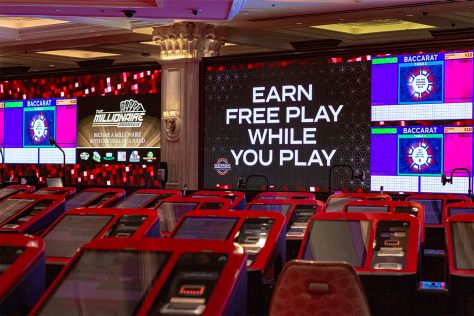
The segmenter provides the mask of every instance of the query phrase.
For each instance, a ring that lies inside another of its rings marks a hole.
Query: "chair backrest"
[[[286,264],[281,274],[274,290],[270,306],[270,316],[290,315],[352,315],[357,316],[370,315],[370,309],[359,278],[356,274],[354,268],[347,263],[343,262],[322,262],[299,260],[292,260]]]

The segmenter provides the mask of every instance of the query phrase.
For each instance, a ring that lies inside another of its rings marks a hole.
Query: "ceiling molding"
[[[437,51],[441,49],[450,50],[470,50],[474,49],[474,37],[469,37],[464,35],[458,37],[432,38],[424,40],[402,41],[399,42],[368,44],[348,46],[340,46],[332,48],[324,47],[315,47],[311,50],[297,51],[287,51],[238,55],[204,58],[206,64],[217,64],[225,62],[246,63],[256,60],[273,60],[281,58],[304,58],[310,56],[343,57],[341,56],[352,57],[366,55],[412,53],[419,52],[420,50],[427,51]]]
[[[348,10],[338,10],[322,12],[287,15],[271,16],[247,19],[246,22],[273,22],[285,20],[291,21],[296,20],[300,21],[303,20],[310,19],[317,22],[319,18],[332,15],[351,15],[359,13],[367,17],[369,13],[378,13],[390,11],[395,11],[419,9],[423,10],[424,12],[430,9],[430,7],[448,6],[465,3],[465,0],[452,0],[450,1],[434,1],[418,3],[404,4],[394,5],[367,7]]]

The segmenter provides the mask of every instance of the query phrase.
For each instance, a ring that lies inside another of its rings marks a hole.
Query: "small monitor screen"
[[[168,254],[156,252],[142,252],[126,250],[85,250],[57,286],[38,315],[132,315],[136,313],[168,258]]]
[[[316,211],[318,207],[317,205],[297,205],[295,208],[295,218],[294,222],[299,223],[307,223],[309,220],[311,216],[315,215]]]
[[[57,192],[48,190],[40,190],[42,189],[35,191],[34,194],[43,195],[47,195],[54,194]]]
[[[463,270],[474,270],[474,222],[451,222],[453,250],[454,262],[456,269]]]
[[[85,203],[103,194],[103,192],[95,192],[83,191],[78,194],[74,197],[67,201],[66,200],[65,209],[69,210],[83,206]]]
[[[303,255],[303,259],[310,260],[333,261],[345,261],[355,267],[363,267],[368,247],[371,228],[371,222],[363,220],[315,220],[311,226],[306,246]]]
[[[174,239],[195,239],[218,240],[226,240],[231,232],[238,219],[236,218],[226,218],[204,217],[186,217],[173,236]]]
[[[207,195],[199,194],[195,194],[191,196],[194,198],[220,198],[220,196],[214,195]]]
[[[47,257],[61,257],[68,258],[73,256],[78,248],[95,238],[100,231],[106,226],[113,217],[109,215],[65,215],[62,220],[47,233],[43,238],[46,243],[46,248],[45,252]]]
[[[285,200],[290,198],[287,196],[270,195],[262,195],[257,198],[257,200],[267,199],[269,200],[273,199],[280,200]]]
[[[160,205],[158,210],[160,221],[160,231],[164,232],[168,232],[172,231],[177,222],[182,215],[188,212],[193,210],[197,207],[198,203],[189,203],[185,202],[171,203],[165,202]]]
[[[355,206],[351,205],[346,207],[348,208],[346,209],[348,213],[388,213],[389,211],[389,206],[370,206],[366,205],[362,206]]]
[[[222,209],[223,205],[223,203],[219,202],[204,202],[199,208],[199,209],[208,210],[218,210]]]
[[[334,198],[334,197],[329,200],[329,201],[326,208],[326,213],[335,212],[342,212],[344,207],[347,202],[351,201],[355,201],[362,200],[361,198],[340,197]]]
[[[10,266],[24,251],[24,247],[8,246],[0,246],[0,277]]]
[[[157,194],[153,194],[135,193],[127,198],[127,199],[115,206],[115,208],[139,208],[143,206],[149,202],[151,200],[156,197],[157,197]]]
[[[442,200],[420,199],[410,199],[411,202],[416,202],[421,204],[424,206],[424,210],[425,218],[424,220],[425,224],[440,224],[441,222],[442,210]]]
[[[0,201],[0,223],[2,223],[8,219],[22,211],[25,207],[34,202],[34,200],[30,199],[13,199],[9,198],[2,201]]]
[[[252,204],[249,206],[249,210],[254,210],[271,211],[275,211],[280,213],[286,216],[289,210],[291,205],[289,204]]]
[[[61,178],[46,178],[46,182],[48,187],[62,187],[64,186],[63,182]]]
[[[407,213],[413,215],[418,216],[420,212],[419,208],[415,206],[397,206],[392,210],[396,213]]]
[[[0,199],[4,199],[3,198],[12,194],[13,194],[19,190],[15,189],[3,188],[4,189],[0,189]]]
[[[453,208],[449,208],[449,216],[452,216],[460,214],[474,214],[474,208],[472,207],[458,208],[460,207],[451,207]]]

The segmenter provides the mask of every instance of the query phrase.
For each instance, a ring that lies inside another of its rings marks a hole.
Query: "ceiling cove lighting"
[[[26,17],[19,17],[12,16],[8,17],[0,17],[0,23],[1,27],[7,28],[18,29],[18,30],[36,27],[40,27],[53,25],[58,24],[68,23],[69,21],[42,18]]]
[[[374,20],[358,22],[344,23],[310,26],[313,28],[321,29],[349,34],[356,35],[387,32],[397,31],[416,30],[436,28],[434,26],[400,20],[394,19],[377,19],[379,20]]]
[[[82,50],[68,49],[66,50],[58,50],[48,51],[38,52],[36,53],[58,56],[76,58],[84,59],[97,58],[116,56],[119,54],[110,53],[98,52]]]

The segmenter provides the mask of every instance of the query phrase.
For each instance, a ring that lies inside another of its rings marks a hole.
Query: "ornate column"
[[[199,167],[198,163],[199,121],[199,64],[202,57],[218,55],[220,47],[225,41],[216,32],[214,25],[184,22],[168,26],[154,27],[153,39],[160,48],[160,54],[159,61],[162,66],[162,93],[161,102],[163,122],[161,130],[161,160],[168,162],[168,188],[182,188],[186,184],[189,189],[198,189],[198,173]]]

